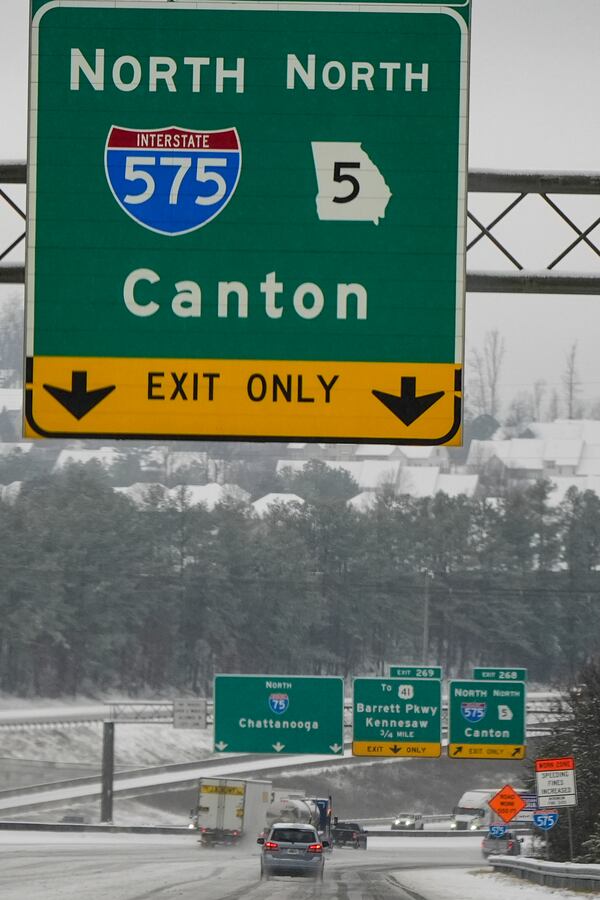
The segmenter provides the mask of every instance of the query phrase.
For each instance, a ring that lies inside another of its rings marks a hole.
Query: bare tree
[[[547,386],[545,380],[537,380],[534,384],[532,394],[532,413],[534,421],[541,421],[543,413],[543,403],[545,398]]]
[[[554,389],[551,394],[549,399],[548,408],[548,420],[552,422],[559,418],[560,414],[560,399],[558,393],[556,389]]]
[[[21,385],[23,362],[23,310],[21,298],[15,295],[0,303],[0,370],[2,370],[2,379],[5,387],[17,387]]]
[[[497,329],[485,333],[483,349],[473,349],[470,354],[469,361],[472,371],[469,401],[475,415],[488,414],[497,419],[500,409],[499,384],[500,374],[505,353],[505,341]]]
[[[578,376],[577,367],[577,342],[574,342],[566,356],[565,365],[565,369],[562,376],[563,393],[566,407],[567,418],[572,419],[580,417],[582,413],[581,402],[577,399],[581,389]]]
[[[504,423],[505,427],[518,435],[528,424],[534,420],[533,407],[533,395],[529,392],[519,392],[513,398],[509,406]]]

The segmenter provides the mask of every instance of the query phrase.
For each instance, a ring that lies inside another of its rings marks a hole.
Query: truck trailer
[[[493,812],[487,803],[498,793],[501,788],[497,788],[489,788],[475,789],[464,792],[453,812],[453,818],[451,824],[451,829],[476,831],[486,828],[495,821],[501,821]]]
[[[201,846],[213,846],[217,844],[234,845],[246,837],[255,840],[265,830],[272,789],[272,782],[228,778],[206,777],[200,779],[198,787],[198,803],[192,814],[192,825],[199,833]]]

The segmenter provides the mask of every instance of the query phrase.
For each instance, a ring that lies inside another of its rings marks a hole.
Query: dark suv
[[[258,838],[257,843],[262,845],[260,869],[261,879],[268,879],[273,876],[304,876],[322,880],[324,867],[323,849],[329,846],[329,840],[321,840],[314,826],[288,822],[279,822],[272,825],[266,837]]]
[[[367,834],[360,823],[343,821],[336,821],[332,827],[331,832],[331,836],[334,846],[350,846],[356,849],[367,849]]]

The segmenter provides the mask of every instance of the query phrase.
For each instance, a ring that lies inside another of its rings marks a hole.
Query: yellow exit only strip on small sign
[[[441,744],[436,742],[399,742],[354,741],[352,745],[352,752],[353,756],[398,757],[422,757],[437,758],[441,756]]]
[[[501,759],[521,759],[525,758],[525,745],[480,744],[454,743],[448,745],[448,756],[452,758]]]

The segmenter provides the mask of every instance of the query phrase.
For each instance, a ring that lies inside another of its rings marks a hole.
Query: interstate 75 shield
[[[235,193],[241,170],[241,149],[237,129],[233,128],[211,131],[193,130],[172,126],[161,129],[134,129],[112,125],[106,142],[105,165],[107,180],[114,197],[124,212],[145,228],[169,236],[185,234],[203,227],[221,212]]]

